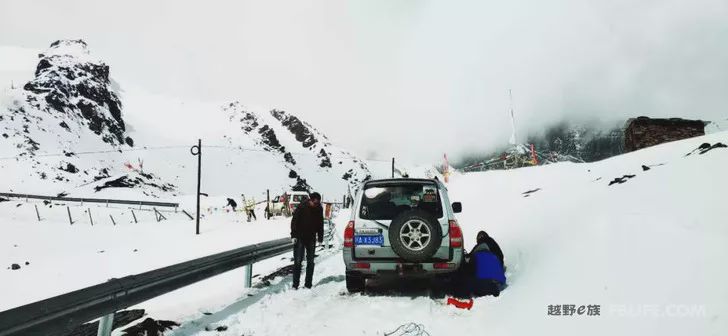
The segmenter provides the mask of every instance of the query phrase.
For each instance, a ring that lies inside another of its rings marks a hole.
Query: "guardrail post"
[[[99,325],[98,329],[97,336],[111,336],[112,328],[113,327],[114,313],[112,313],[102,317],[99,321]]]
[[[252,285],[252,268],[253,264],[252,263],[245,266],[244,267],[245,278],[244,287],[246,288],[250,288]]]
[[[41,216],[40,218],[39,211],[36,203],[35,208],[35,209],[37,216],[38,221],[41,221]]]

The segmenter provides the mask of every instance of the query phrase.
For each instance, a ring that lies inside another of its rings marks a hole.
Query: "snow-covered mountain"
[[[76,187],[83,186],[97,191],[113,186],[140,187],[145,195],[153,195],[174,190],[174,186],[165,183],[151,173],[124,169],[121,157],[100,160],[86,156],[80,158],[79,153],[89,149],[99,152],[118,153],[133,148],[134,141],[127,133],[122,114],[122,104],[110,76],[109,66],[91,55],[85,42],[81,40],[55,41],[46,51],[38,55],[39,59],[33,78],[21,87],[6,90],[0,108],[0,151],[1,155],[0,168],[7,172],[2,179],[10,190],[23,191],[67,192]]]
[[[287,190],[317,190],[337,199],[373,176],[366,161],[335,145],[319,130],[291,113],[277,109],[250,108],[237,101],[224,104],[189,102],[124,89],[112,78],[110,66],[92,54],[83,40],[63,40],[54,42],[45,52],[39,53],[37,67],[25,84],[4,89],[0,102],[0,167],[8,172],[0,180],[9,191],[24,193],[59,194],[106,197],[159,197],[169,199],[179,195],[194,193],[196,180],[196,159],[190,155],[189,148],[199,138],[203,138],[203,174],[204,192],[213,195],[236,196],[242,194],[252,194],[260,197],[269,189],[274,195]],[[0,75],[10,72],[15,76],[22,72],[7,64],[0,71]]]

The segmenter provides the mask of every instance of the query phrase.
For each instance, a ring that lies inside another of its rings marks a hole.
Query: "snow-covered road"
[[[703,142],[727,141],[726,133],[659,146],[592,164],[560,164],[542,167],[454,176],[449,188],[452,200],[463,202],[464,211],[458,218],[466,236],[466,246],[472,246],[476,231],[486,229],[503,247],[509,272],[509,287],[499,298],[487,297],[476,299],[472,311],[461,310],[445,305],[445,299],[431,298],[426,288],[413,289],[411,284],[392,286],[391,290],[379,288],[364,294],[346,294],[344,268],[340,253],[325,257],[316,266],[315,287],[310,290],[290,290],[290,277],[279,280],[277,287],[241,301],[237,307],[219,315],[212,327],[227,326],[219,335],[381,335],[409,322],[419,323],[431,335],[472,333],[493,335],[536,334],[558,330],[561,335],[586,334],[609,335],[636,334],[676,335],[690,333],[704,335],[719,334],[728,329],[728,289],[728,274],[721,268],[728,255],[725,239],[728,235],[723,201],[710,195],[715,188],[728,189],[728,178],[723,169],[728,163],[728,150],[690,156],[684,156]],[[598,314],[549,315],[549,306],[599,307]],[[623,184],[608,184],[615,178],[627,174],[636,176]],[[207,335],[206,331],[190,332],[183,327],[173,335]],[[340,233],[346,216],[337,219]],[[525,198],[523,192],[541,188]],[[653,166],[650,170],[642,170],[641,165]]]
[[[445,305],[445,298],[432,298],[425,283],[372,282],[367,293],[350,295],[346,292],[342,257],[339,249],[319,253],[313,289],[290,290],[290,276],[274,278],[267,287],[244,289],[242,269],[229,272],[140,304],[151,318],[178,321],[183,325],[167,333],[175,336],[210,335],[209,329],[220,335],[381,335],[409,322],[419,323],[431,336],[468,333],[498,335],[550,333],[612,335],[632,334],[665,335],[722,335],[728,328],[728,274],[723,267],[728,256],[725,198],[719,195],[728,188],[728,149],[719,148],[705,154],[685,155],[703,143],[728,142],[728,132],[666,144],[590,164],[560,164],[507,171],[496,171],[451,176],[450,200],[463,202],[463,211],[458,217],[468,247],[473,246],[477,230],[485,229],[499,242],[505,254],[509,287],[498,297],[477,298],[470,312]],[[44,210],[49,219],[38,223],[30,206],[7,201],[0,206],[14,235],[0,237],[0,262],[33,260],[19,271],[6,270],[0,278],[0,304],[6,308],[95,283],[113,276],[129,274],[248,244],[285,236],[288,232],[287,219],[246,223],[234,214],[211,215],[205,222],[203,235],[194,237],[189,220],[116,225],[67,225],[62,217],[51,220],[51,208]],[[263,276],[291,264],[291,253],[255,264],[256,283]],[[599,314],[549,315],[549,306],[599,306]],[[335,220],[340,235],[349,214],[343,212]],[[609,182],[626,175],[635,175],[622,184]]]

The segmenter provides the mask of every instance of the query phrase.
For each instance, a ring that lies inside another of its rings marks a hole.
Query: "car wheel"
[[[428,212],[421,210],[412,210],[404,212],[398,216],[392,221],[388,231],[390,245],[397,255],[406,260],[412,262],[423,262],[429,259],[436,253],[440,246],[442,241],[442,230],[438,221]]]
[[[345,275],[346,279],[346,286],[349,293],[355,293],[364,291],[365,287],[366,279],[361,273],[355,272],[347,271]]]

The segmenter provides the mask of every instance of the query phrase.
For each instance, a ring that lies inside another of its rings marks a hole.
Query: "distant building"
[[[667,142],[705,135],[705,122],[698,120],[689,120],[677,118],[663,119],[654,119],[646,117],[639,117],[627,120],[626,127],[624,133],[624,151],[629,152],[656,145]]]

